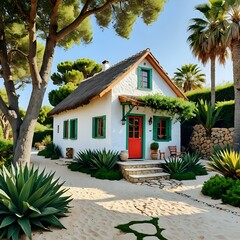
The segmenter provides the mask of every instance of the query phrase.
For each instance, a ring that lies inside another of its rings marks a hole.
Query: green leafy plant
[[[123,178],[122,173],[118,170],[108,170],[104,168],[102,168],[96,171],[96,172],[91,175],[94,177],[100,179],[117,180],[119,180]]]
[[[170,174],[172,175],[178,173],[185,173],[187,170],[187,163],[181,160],[183,159],[176,157],[171,157],[169,158],[168,158],[163,166],[164,170]]]
[[[229,144],[222,146],[218,144],[214,146],[213,149],[213,153],[211,154],[215,155],[218,154],[223,151],[225,150],[229,151],[233,149],[232,146],[229,145]]]
[[[70,196],[65,195],[67,189],[61,189],[63,183],[59,185],[58,180],[53,180],[54,176],[54,173],[47,174],[43,171],[41,172],[37,169],[19,166],[14,167],[13,164],[9,170],[4,167],[0,170],[0,212],[1,210],[0,219],[0,238],[6,238],[15,240],[19,239],[19,234],[24,233],[31,240],[31,235],[32,227],[43,228],[41,229],[48,230],[50,225],[61,228],[65,227],[59,222],[58,218],[66,216],[69,208],[68,204],[71,200]]]
[[[175,173],[171,175],[171,178],[178,180],[191,180],[196,179],[196,176],[194,172],[185,172],[183,173]]]
[[[223,203],[229,204],[236,207],[240,207],[240,181],[238,181],[240,180],[236,181],[234,185],[228,190],[227,190],[225,194],[222,195],[222,199]]]
[[[47,144],[45,149],[42,150],[38,152],[39,157],[40,156],[44,156],[46,158],[51,158],[53,160],[58,159],[62,156],[61,149],[56,145],[51,142],[52,143]]]
[[[205,128],[207,136],[211,136],[211,130],[214,126],[216,123],[216,122],[220,120],[221,107],[218,108],[212,107],[210,102],[207,102],[201,99],[197,104],[194,113],[195,113],[195,117],[198,123],[202,125]]]
[[[230,178],[226,178],[222,176],[218,175],[212,176],[209,180],[204,182],[201,192],[205,195],[209,196],[214,199],[221,199],[222,197],[227,191],[229,189],[235,184],[235,180],[234,180]]]
[[[217,152],[216,153],[212,155],[209,162],[208,163],[209,168],[211,171],[215,171],[221,174],[225,177],[227,177],[235,179],[240,179],[240,153],[233,150],[225,150]]]
[[[114,168],[119,160],[119,152],[110,150],[106,151],[106,149],[102,149],[104,150],[96,150],[96,156],[93,156],[91,159],[91,165],[95,167],[97,169],[106,168],[104,169],[110,170]]]
[[[76,156],[74,160],[68,166],[69,169],[73,171],[77,171],[89,174],[93,177],[95,177],[99,179],[118,180],[122,179],[122,175],[118,168],[116,163],[119,159],[119,153],[114,151],[108,150],[110,151],[106,151],[106,149],[100,150],[94,150],[86,149],[88,150],[79,151]]]
[[[79,151],[76,155],[76,156],[72,162],[67,167],[73,171],[78,171],[82,168],[93,168],[91,161],[92,158],[97,156],[97,154],[96,150],[86,149],[87,150]]]
[[[191,118],[194,116],[193,112],[195,107],[194,103],[183,100],[185,99],[171,97],[167,96],[164,96],[160,94],[155,94],[151,95],[141,96],[141,101],[143,102],[146,107],[150,107],[156,111],[166,111],[170,116],[174,116],[178,119],[182,119],[186,120]]]
[[[153,150],[158,150],[159,148],[159,143],[157,142],[152,142],[150,145],[150,149]]]
[[[203,164],[201,163],[200,162],[201,157],[199,153],[187,153],[182,156],[182,161],[186,163],[187,167],[187,172],[192,172],[196,174],[197,175],[206,175],[207,173],[207,172]]]

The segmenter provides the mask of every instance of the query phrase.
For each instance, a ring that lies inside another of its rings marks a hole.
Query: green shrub
[[[217,86],[216,89],[215,94],[216,92],[216,102],[222,101],[226,101],[233,100],[234,98],[234,90],[233,85],[231,82],[230,84],[226,84],[221,86]],[[211,93],[210,88],[206,88],[202,89],[198,89],[191,91],[187,92],[186,95],[190,101],[196,102],[200,99],[202,99],[206,101],[210,101],[211,99]]]
[[[180,180],[191,180],[196,179],[196,176],[194,172],[186,172],[182,173],[177,173],[171,174],[171,178],[173,179]]]
[[[236,207],[240,207],[240,182],[238,179],[233,186],[228,190],[225,192],[227,193],[222,195],[222,199],[223,203],[229,204]]]
[[[77,165],[79,169],[83,167],[84,168],[93,168],[91,161],[92,158],[97,156],[97,154],[96,150],[86,149],[87,150],[79,151],[77,154],[73,162],[68,165],[68,168],[72,170],[72,168],[76,170],[74,171],[77,171]]]
[[[217,102],[216,105],[217,109],[219,107],[221,107],[221,113],[222,117],[215,125],[215,127],[226,128],[230,128],[234,127],[234,100],[230,100],[230,101],[221,102]]]
[[[102,179],[115,180],[119,180],[123,178],[123,177],[120,171],[116,170],[108,170],[104,168],[100,168],[102,169],[98,169],[93,175],[95,178]]]
[[[187,172],[194,172],[196,176],[197,175],[206,175],[207,173],[207,172],[203,164],[199,162],[201,157],[199,153],[187,153],[183,155],[182,160],[182,161],[186,163],[187,167]]]
[[[227,150],[224,150],[217,152],[211,156],[210,160],[208,163],[209,168],[211,171],[215,171],[221,174],[225,177],[227,177],[235,179],[240,179],[240,153],[230,149],[231,150],[225,149]]]
[[[220,119],[221,109],[221,107],[216,108],[211,106],[211,103],[209,102],[203,101],[202,99],[197,103],[195,111],[195,117],[196,121],[204,127],[206,131],[207,136],[211,136],[211,130]]]
[[[161,111],[166,111],[169,115],[173,117],[174,116],[179,119],[183,119],[186,120],[192,118],[194,114],[193,113],[195,107],[193,103],[185,100],[181,98],[176,98],[168,96],[164,96],[161,94],[156,93],[158,94],[151,94],[144,96],[143,96],[139,99],[144,103],[146,107],[150,107],[156,111],[160,110]]]
[[[185,173],[187,170],[187,163],[181,160],[183,159],[176,157],[171,157],[169,158],[168,158],[163,166],[164,170],[171,175],[178,173]]]
[[[42,144],[46,146],[47,145],[51,143],[52,142],[52,138],[51,135],[46,135],[42,141]]]
[[[157,142],[152,142],[150,145],[150,149],[153,150],[158,150],[159,148],[159,143]]]
[[[110,170],[114,168],[119,160],[119,152],[110,150],[106,151],[106,149],[102,149],[104,150],[96,150],[96,156],[93,156],[91,159],[91,165],[97,169],[106,168],[104,169]]]
[[[53,180],[54,176],[54,173],[45,174],[43,170],[40,174],[38,169],[34,170],[33,168],[29,169],[26,165],[25,167],[20,166],[14,167],[12,166],[8,171],[4,166],[0,171],[0,187],[1,191],[0,196],[0,207],[1,211],[0,220],[0,239],[6,238],[15,240],[19,239],[19,235],[23,232],[31,239],[31,232],[33,227],[41,228],[45,230],[51,225],[61,228],[65,228],[58,219],[65,216],[68,211],[68,205],[71,200],[69,196],[63,196],[67,190],[61,188],[63,184],[59,184],[57,180]]]
[[[33,140],[32,145],[33,147],[35,143],[38,142],[42,142],[45,137],[49,135],[50,135],[52,139],[53,135],[53,130],[51,129],[47,129],[49,130],[42,131],[38,131],[34,132]]]
[[[51,158],[52,160],[55,159],[60,159],[58,158],[62,156],[62,154],[60,148],[56,145],[52,143],[50,143],[46,145],[46,148],[38,152],[39,157],[40,156],[44,156],[46,158]]]
[[[234,180],[230,178],[226,178],[222,176],[216,175],[212,177],[209,180],[204,182],[201,192],[205,195],[209,196],[214,199],[221,199],[222,195],[227,193],[225,192],[232,187],[235,183],[235,181]]]

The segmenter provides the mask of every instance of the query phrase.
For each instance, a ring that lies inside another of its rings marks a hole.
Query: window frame
[[[152,90],[152,68],[142,67],[138,67],[137,72],[138,72],[137,76],[138,74],[138,87],[136,87],[140,90],[148,90],[148,91]],[[142,85],[143,82],[142,79],[143,81],[143,75],[142,73],[143,71],[148,73],[148,83],[149,87],[143,87],[143,83]]]
[[[92,138],[97,139],[105,139],[106,137],[106,115],[102,115],[104,116],[97,116],[92,118]],[[102,123],[102,127],[101,132],[102,130],[102,134],[100,137],[98,134],[99,125],[99,121],[97,120],[100,120],[101,118]]]
[[[77,139],[78,123],[78,119],[76,118],[74,119],[70,119],[69,135],[69,138],[73,140],[76,140]]]
[[[172,121],[170,117],[162,116],[153,116],[153,139],[154,141],[163,142],[168,142],[172,140]],[[160,120],[162,119],[166,120],[166,126],[167,138],[163,139],[158,138],[158,126],[159,120]]]

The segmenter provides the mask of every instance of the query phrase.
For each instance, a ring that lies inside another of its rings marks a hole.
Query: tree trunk
[[[33,89],[28,108],[26,115],[22,123],[19,127],[19,133],[17,133],[15,129],[14,134],[14,140],[17,139],[14,143],[15,144],[14,159],[13,161],[15,165],[17,161],[23,165],[28,165],[30,164],[30,160],[32,144],[34,130],[43,99],[46,88],[40,87],[42,88],[37,88]]]
[[[233,138],[234,150],[240,150],[240,41],[235,40],[232,42],[232,46],[231,50],[232,52],[233,66],[233,70],[234,88],[235,100],[234,119],[234,134]]]
[[[215,100],[216,102],[215,97],[215,62],[216,58],[214,57],[212,57],[211,60],[211,106],[214,107],[215,107]]]

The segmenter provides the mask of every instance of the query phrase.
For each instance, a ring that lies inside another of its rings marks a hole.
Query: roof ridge
[[[141,50],[141,51],[137,53],[132,55],[132,56],[126,58],[119,62],[118,62],[111,66],[107,69],[104,71],[99,72],[90,77],[87,78],[82,80],[80,83],[84,82],[89,80],[95,76],[104,72],[108,72],[106,71],[110,70],[118,65],[122,64],[123,62],[127,61],[132,58],[138,56],[136,55],[141,55],[144,51],[149,52],[150,52],[150,48],[146,48],[148,49]]]

